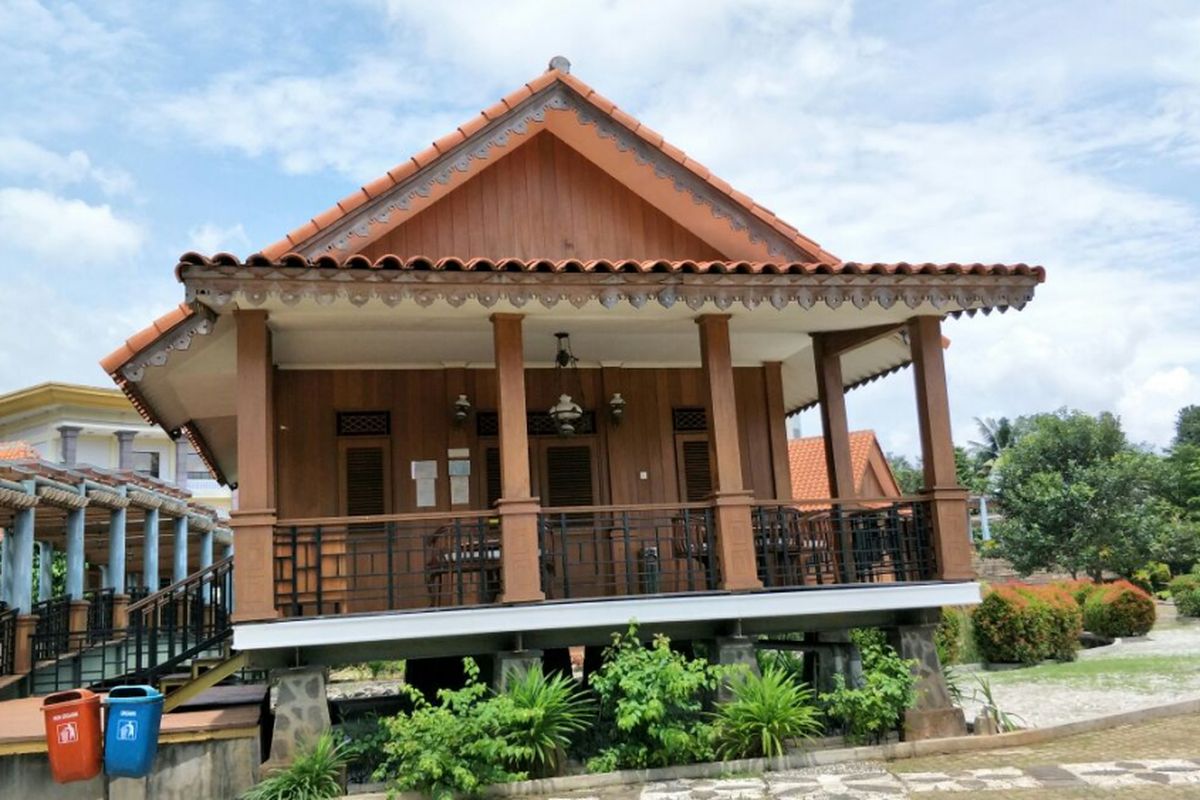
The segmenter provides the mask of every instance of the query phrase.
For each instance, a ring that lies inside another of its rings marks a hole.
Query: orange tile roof
[[[106,372],[113,374],[140,351],[155,341],[171,329],[191,316],[194,312],[193,308],[182,302],[178,307],[161,316],[151,324],[131,336],[126,342],[100,361],[100,365]]]
[[[310,258],[291,252],[275,259],[258,253],[242,261],[230,253],[219,253],[211,257],[189,251],[182,256],[176,270],[178,278],[181,268],[189,265],[202,266],[399,270],[416,271],[512,271],[568,273],[670,272],[685,273],[811,275],[816,274],[885,275],[965,275],[996,276],[1010,275],[1033,276],[1040,282],[1046,277],[1044,267],[1023,264],[897,263],[822,262],[716,260],[712,261],[670,260],[549,259],[438,258],[389,254],[372,259],[362,255],[355,255],[343,260],[327,255]]]
[[[294,251],[368,201],[376,198],[407,179],[479,132],[489,123],[511,112],[522,102],[556,82],[562,83],[606,115],[713,187],[717,192],[747,211],[820,262],[837,263],[841,260],[824,250],[815,242],[746,195],[733,189],[729,183],[712,174],[705,166],[665,141],[662,136],[619,108],[576,77],[557,66],[570,67],[564,59],[555,58],[547,71],[503,98],[431,145],[299,226],[283,238],[263,248],[261,254],[272,260]]]
[[[0,442],[0,460],[15,460],[40,459],[41,455],[29,444],[23,441],[15,441],[11,442]]]
[[[824,449],[824,437],[816,436],[789,440],[789,458],[793,495],[796,500],[824,499],[830,497],[830,487]],[[873,430],[850,431],[851,470],[855,487],[860,488],[868,466],[872,450],[879,446]]]

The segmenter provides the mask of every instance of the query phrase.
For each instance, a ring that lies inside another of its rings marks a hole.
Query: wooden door
[[[339,507],[341,516],[356,517],[389,514],[392,509],[390,439],[386,437],[346,437],[338,441],[339,473]],[[344,575],[345,612],[385,610],[388,606],[388,582],[405,579],[389,574],[387,556],[388,547],[386,527],[379,523],[356,523],[347,526],[344,536],[344,564],[337,574]],[[410,554],[400,545],[405,540],[399,539],[393,545],[393,569],[408,563]],[[413,593],[405,591],[396,591],[394,596],[405,596]]]
[[[712,493],[712,481],[710,461],[710,449],[706,434],[684,433],[676,433],[676,460],[679,495],[685,503],[693,503],[708,502]]]

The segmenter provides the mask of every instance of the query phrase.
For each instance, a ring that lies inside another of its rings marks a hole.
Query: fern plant
[[[561,674],[546,676],[540,666],[521,673],[511,673],[503,695],[512,706],[513,718],[508,731],[511,743],[521,753],[517,767],[529,769],[532,774],[543,776],[557,774],[563,754],[570,742],[570,735],[584,732],[595,715],[593,704],[576,686],[573,680]]]
[[[714,725],[719,754],[724,758],[775,757],[784,755],[787,740],[810,738],[821,730],[820,714],[815,705],[812,691],[785,671],[777,667],[768,667],[761,676],[746,674],[731,683],[732,700],[719,706],[716,712]]]
[[[245,800],[325,800],[342,796],[341,777],[347,758],[343,745],[336,741],[332,733],[327,731],[320,736],[311,748],[298,755],[290,766],[261,782],[241,797]]]

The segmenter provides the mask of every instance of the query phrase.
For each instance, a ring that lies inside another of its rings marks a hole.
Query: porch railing
[[[501,591],[501,549],[499,521],[491,512],[470,512],[458,514],[426,514],[293,520],[277,524],[274,537],[274,574],[276,605],[284,616],[302,616],[388,610],[488,604],[497,601]]]
[[[539,544],[541,555],[542,588],[548,599],[568,599],[704,591],[717,588],[719,565],[708,555],[716,552],[712,508],[702,504],[660,506],[545,508],[539,515]]]
[[[823,500],[783,505],[759,505],[754,508],[752,518],[759,578],[767,588],[838,584],[882,583],[931,580],[936,576],[930,501],[918,498],[860,499],[852,501]]]
[[[32,613],[38,617],[32,639],[32,659],[36,662],[52,659],[65,652],[70,648],[70,597],[62,596],[35,603],[32,608]]]
[[[13,674],[15,666],[16,634],[18,610],[0,601],[0,676]]]
[[[89,592],[85,595],[89,602],[87,614],[87,640],[91,643],[104,641],[112,636],[114,619],[113,610],[115,591],[112,587]]]

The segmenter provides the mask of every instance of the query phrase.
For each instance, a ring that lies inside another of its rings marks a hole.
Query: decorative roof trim
[[[131,488],[127,494],[130,504],[144,509],[155,510],[162,507],[164,501],[162,497],[150,492],[135,488]]]
[[[391,307],[408,300],[425,307],[440,301],[458,307],[471,300],[488,308],[503,300],[519,308],[534,300],[549,308],[565,301],[579,308],[594,302],[610,308],[625,300],[637,309],[652,301],[669,308],[679,302],[695,310],[710,304],[724,310],[738,303],[750,309],[766,303],[780,310],[794,304],[806,309],[822,304],[835,309],[845,304],[861,309],[873,304],[887,309],[900,303],[914,309],[926,304],[944,313],[960,310],[1021,308],[1031,300],[1041,275],[1032,268],[985,267],[977,270],[960,267],[909,273],[830,268],[809,272],[700,273],[659,270],[642,272],[617,266],[613,271],[588,271],[581,263],[578,271],[433,271],[402,269],[347,269],[331,267],[224,265],[181,265],[188,300],[221,309],[234,301],[257,307],[271,298],[292,306],[308,299],[324,305],[341,300],[359,306],[375,300]],[[536,266],[547,262],[500,262]]]
[[[851,391],[883,378],[899,372],[907,368],[912,364],[912,360],[907,360],[901,363],[874,374],[861,379],[844,387],[844,392]],[[819,400],[815,399],[807,403],[791,410],[785,414],[789,417],[793,415],[815,407],[819,405]]]
[[[127,509],[131,503],[130,498],[117,492],[94,488],[87,490],[87,496],[90,501],[96,505],[113,510]]]
[[[446,151],[391,188],[342,217],[302,243],[297,250],[310,258],[325,254],[344,259],[354,251],[357,238],[363,247],[375,238],[373,230],[390,224],[394,215],[407,213],[413,204],[430,197],[436,184],[449,185],[457,174],[467,175],[481,162],[490,162],[499,152],[506,155],[513,138],[527,136],[533,128],[546,123],[550,111],[572,112],[579,125],[594,128],[599,139],[610,140],[619,151],[632,154],[638,165],[651,167],[658,178],[669,179],[677,192],[687,193],[694,204],[706,206],[715,218],[725,220],[733,231],[746,235],[752,244],[764,246],[772,257],[797,258],[828,256],[817,247],[802,247],[684,165],[675,160],[562,83],[555,81]]]
[[[0,507],[7,508],[13,510],[25,510],[39,505],[41,499],[37,495],[27,492],[18,491],[4,487],[0,487]]]
[[[211,310],[203,306],[193,307],[193,312],[175,326],[152,340],[120,366],[120,374],[125,380],[136,383],[141,381],[148,367],[165,365],[173,352],[187,350],[195,336],[209,334],[213,329],[216,316]]]
[[[77,510],[89,506],[89,499],[83,494],[51,486],[42,485],[37,487],[37,494],[46,504],[60,508],[71,510]]]
[[[218,465],[209,445],[192,420],[180,427],[179,434],[187,438],[193,449],[217,481],[222,485],[229,486],[228,480]]]

